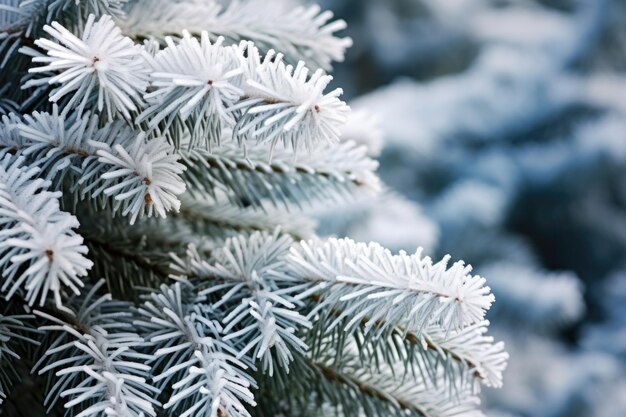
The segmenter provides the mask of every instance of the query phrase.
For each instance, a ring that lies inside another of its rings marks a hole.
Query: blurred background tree
[[[336,64],[336,82],[344,87],[356,112],[366,108],[378,122],[383,138],[380,175],[392,190],[395,203],[379,202],[359,211],[358,221],[350,211],[340,227],[344,234],[358,235],[360,240],[375,239],[399,250],[421,245],[436,257],[450,252],[472,263],[488,279],[498,301],[489,316],[500,337],[511,347],[511,363],[503,390],[486,392],[489,415],[552,417],[600,416],[617,417],[626,414],[626,213],[626,2],[619,0],[329,0],[322,3],[348,22],[348,32],[355,42],[344,63]],[[322,214],[322,228],[337,228],[340,220]]]

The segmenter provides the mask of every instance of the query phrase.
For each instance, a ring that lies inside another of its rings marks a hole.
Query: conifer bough
[[[436,263],[420,254],[393,253],[376,244],[318,237],[305,209],[312,204],[340,205],[381,188],[364,138],[342,138],[342,132],[360,132],[344,126],[353,119],[339,89],[329,91],[331,61],[340,61],[351,40],[336,35],[346,24],[316,7],[295,7],[292,1],[238,1],[0,0],[0,236],[1,302],[0,321],[0,401],[32,415],[141,417],[308,416],[373,416],[406,415],[442,417],[481,415],[477,396],[481,385],[500,387],[507,358],[503,345],[487,335],[486,313],[495,299],[485,281],[460,261],[448,266],[449,256]],[[15,388],[28,385],[39,406]]]

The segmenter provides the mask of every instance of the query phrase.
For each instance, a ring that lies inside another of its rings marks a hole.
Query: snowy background
[[[336,84],[342,87],[356,113],[344,136],[363,141],[381,161],[380,172],[389,189],[380,200],[342,213],[319,211],[322,232],[351,236],[360,240],[376,240],[389,247],[411,251],[420,245],[436,258],[448,253],[473,265],[476,272],[486,277],[498,300],[490,314],[494,335],[506,341],[511,358],[503,389],[486,391],[485,402],[488,416],[571,417],[626,417],[626,0],[327,0],[320,3],[348,22],[348,34],[355,40],[346,61],[335,67]]]

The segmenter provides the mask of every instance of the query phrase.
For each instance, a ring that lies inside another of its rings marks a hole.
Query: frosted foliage
[[[333,61],[343,61],[346,48],[352,45],[351,38],[335,36],[337,32],[345,28],[345,23],[341,20],[331,20],[333,16],[331,12],[322,10],[316,5],[303,6],[298,0],[282,0],[274,1],[270,9],[263,0],[239,0],[228,2],[209,0],[191,0],[183,2],[174,2],[166,0],[142,0],[135,3],[122,25],[129,34],[159,37],[163,34],[178,33],[185,29],[197,34],[204,30],[210,30],[213,36],[223,36],[233,41],[244,40],[251,40],[268,49],[275,48],[296,60],[304,60],[312,66],[328,69]]]
[[[9,299],[22,287],[26,290],[25,297],[29,305],[43,305],[49,292],[52,292],[56,304],[61,307],[63,286],[78,294],[83,284],[81,277],[86,275],[93,263],[85,257],[87,250],[80,235],[73,230],[78,227],[77,219],[59,208],[59,194],[46,191],[50,184],[36,177],[38,169],[21,165],[24,161],[7,155],[0,162],[0,222],[2,226],[0,246],[0,264],[3,270],[3,281],[2,290]]]
[[[173,155],[171,147],[160,137],[147,142],[144,136],[140,134],[128,150],[121,145],[115,145],[112,150],[98,150],[99,161],[109,167],[109,171],[101,176],[105,180],[110,180],[134,174],[134,178],[120,182],[104,189],[103,194],[108,195],[115,195],[115,206],[123,206],[122,215],[132,213],[130,221],[131,225],[141,212],[142,206],[149,216],[155,211],[160,217],[165,217],[167,211],[178,210],[180,206],[177,196],[185,190],[185,184],[178,176],[184,171],[184,166],[177,162],[177,156]]]
[[[515,171],[491,187],[459,181],[459,192],[442,201],[439,208],[400,195],[380,180],[378,156],[384,154],[386,116],[365,110],[351,111],[342,88],[361,76],[356,72],[349,78],[333,73],[353,61],[346,22],[321,6],[297,0],[0,0],[0,415],[88,417],[209,417],[311,416],[362,417],[482,417],[480,388],[502,388],[509,357],[503,342],[491,336],[487,315],[495,300],[488,281],[455,255],[436,254],[446,228],[441,219],[469,218],[486,227],[504,222],[503,213],[512,201],[502,188],[514,180]],[[495,64],[494,79],[480,86],[488,86],[507,69]],[[607,144],[618,130],[617,117],[614,128],[605,130]],[[488,177],[497,160],[476,176]],[[596,90],[597,102],[611,99]],[[457,211],[446,209],[453,201],[462,207]],[[570,87],[569,78],[553,89]],[[431,147],[439,146],[433,129]]]
[[[365,244],[346,239],[330,239],[326,242],[302,242],[291,250],[290,259],[294,265],[292,273],[316,281],[323,287],[329,282],[338,284],[339,289],[330,299],[348,303],[351,310],[360,310],[359,314],[348,322],[347,327],[353,326],[359,318],[367,317],[371,328],[379,319],[381,328],[397,321],[409,311],[413,313],[400,320],[403,327],[418,332],[425,324],[438,323],[445,329],[456,330],[481,320],[494,299],[483,277],[470,275],[471,268],[458,261],[448,268],[449,256],[434,264],[429,257],[422,257],[420,248],[414,255],[408,255],[404,252],[394,255],[376,243]],[[418,314],[427,311],[433,316],[426,320],[426,314]]]
[[[130,112],[136,112],[141,105],[143,93],[147,86],[147,78],[148,72],[142,56],[142,50],[129,37],[124,37],[111,18],[106,15],[95,23],[95,16],[91,15],[85,26],[82,37],[78,38],[57,22],[43,28],[56,42],[46,39],[36,41],[37,46],[47,51],[47,56],[35,56],[32,62],[45,65],[30,69],[30,73],[41,73],[56,72],[60,74],[41,78],[25,84],[25,87],[46,83],[53,84],[61,84],[50,97],[50,101],[56,102],[70,93],[74,93],[67,105],[72,107],[78,105],[79,112],[87,106],[87,100],[96,101],[98,111],[106,110],[110,118],[114,112],[119,112],[126,117],[130,117]]]

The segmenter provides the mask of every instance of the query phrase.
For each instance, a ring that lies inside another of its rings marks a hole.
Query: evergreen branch
[[[161,138],[146,140],[144,133],[138,133],[120,122],[109,123],[98,129],[98,116],[88,114],[78,117],[75,113],[67,116],[59,115],[56,106],[52,114],[36,112],[25,117],[23,123],[14,118],[4,118],[4,124],[17,127],[19,137],[0,141],[0,152],[8,152],[17,149],[17,153],[26,156],[31,163],[40,165],[57,190],[61,188],[67,176],[70,184],[70,191],[77,193],[83,198],[88,195],[102,206],[110,199],[114,214],[119,211],[130,217],[131,225],[139,217],[157,215],[165,218],[167,211],[178,210],[180,203],[176,197],[184,191],[185,186],[179,176],[184,170],[172,148]]]
[[[309,75],[309,70],[302,60],[294,67],[283,62],[283,55],[269,51],[262,60],[258,50],[252,42],[242,42],[239,49],[246,55],[245,70],[245,83],[242,88],[246,96],[229,111],[243,111],[234,129],[234,136],[241,141],[247,139],[271,144],[272,149],[279,140],[285,147],[290,146],[294,149],[302,147],[312,150],[316,145],[338,142],[342,126],[346,123],[349,112],[347,105],[338,98],[343,93],[340,88],[324,94],[323,92],[333,78],[320,69]]]
[[[311,327],[309,321],[299,314],[296,308],[299,304],[292,295],[299,290],[297,283],[284,276],[277,277],[272,273],[284,269],[282,260],[292,242],[288,236],[282,235],[277,231],[273,234],[257,232],[249,236],[241,235],[228,239],[223,247],[217,249],[212,252],[210,261],[204,260],[192,245],[184,261],[174,258],[177,262],[172,266],[180,274],[191,280],[198,288],[200,296],[206,297],[215,296],[217,301],[211,304],[212,308],[221,311],[224,316],[222,323],[227,334],[225,340],[238,340],[244,345],[237,356],[242,357],[249,353],[256,360],[262,361],[262,369],[272,377],[276,361],[279,367],[288,368],[289,363],[293,360],[293,353],[303,353],[307,346],[297,337],[298,329]]]
[[[105,181],[110,181],[113,185],[102,186],[93,192],[96,197],[100,192],[114,199],[113,208],[114,212],[120,210],[123,216],[129,215],[131,225],[140,216],[150,216],[157,215],[164,218],[169,210],[177,211],[181,205],[177,196],[183,193],[186,187],[180,176],[184,170],[184,166],[178,162],[179,157],[174,152],[171,146],[162,138],[147,140],[144,133],[140,133],[128,148],[118,144],[109,149],[98,150],[98,161],[108,167],[108,171],[100,177]]]
[[[125,16],[125,7],[129,4],[130,0],[90,0],[86,1],[66,0],[43,0],[47,9],[47,22],[60,17],[67,17],[69,14],[69,18],[80,21],[92,15],[98,17],[102,17],[108,15],[119,19]]]
[[[292,62],[303,60],[313,67],[330,69],[332,61],[343,61],[346,49],[352,45],[351,38],[339,38],[334,34],[347,26],[343,20],[332,21],[332,13],[328,11],[321,12],[317,5],[302,6],[297,2],[289,0],[274,1],[270,9],[263,0],[237,0],[224,5],[217,1],[192,0],[184,2],[173,2],[166,0],[152,1],[143,0],[136,3],[122,23],[125,33],[134,37],[155,37],[161,39],[167,34],[180,34],[185,28],[196,35],[209,30],[212,38],[223,36],[231,42],[250,39],[266,51],[272,49],[283,51]]]
[[[2,87],[0,87],[0,116],[4,116],[8,115],[17,111],[18,107],[16,102],[3,96],[12,89],[12,84],[6,84]],[[7,133],[2,132],[2,125],[0,122],[0,141],[3,141],[3,138]],[[2,51],[2,47],[0,44],[0,54]],[[1,62],[0,67],[1,69]]]
[[[354,189],[362,189],[371,192],[377,192],[380,187],[379,182],[373,172],[377,167],[377,163],[366,156],[366,149],[349,142],[332,145],[301,156],[297,161],[293,154],[287,150],[275,151],[271,161],[269,150],[262,146],[248,147],[246,156],[242,155],[240,149],[229,140],[211,153],[203,150],[180,151],[182,162],[187,168],[184,178],[192,192],[198,190],[206,194],[214,194],[222,189],[236,204],[260,206],[268,202],[276,206],[280,204],[287,208],[319,200],[330,202],[340,199],[349,199]]]
[[[96,293],[104,282],[100,281],[83,299],[70,301],[73,310],[65,314],[56,312],[52,314],[35,310],[35,314],[53,323],[39,328],[51,335],[51,342],[34,369],[40,374],[54,372],[58,380],[49,386],[46,403],[51,409],[60,398],[68,397],[65,407],[75,414],[87,417],[95,417],[104,414],[116,417],[129,417],[156,416],[155,408],[158,404],[153,398],[159,391],[147,383],[150,367],[143,363],[152,357],[136,352],[144,343],[142,338],[129,331],[132,320],[128,305],[111,299],[110,295],[98,297]]]
[[[22,48],[20,52],[33,57],[33,63],[45,65],[29,69],[29,73],[44,73],[43,77],[34,78],[25,83],[23,88],[37,87],[48,84],[62,84],[51,92],[50,101],[56,103],[67,95],[72,94],[71,99],[61,102],[65,113],[75,109],[79,116],[87,109],[96,109],[101,113],[104,109],[110,120],[118,113],[128,119],[142,107],[142,96],[148,85],[148,71],[142,48],[123,35],[110,16],[104,15],[96,22],[93,13],[88,18],[80,39],[56,21],[42,29],[57,41],[42,39],[35,40],[36,45],[47,52],[47,57],[32,48]],[[66,1],[58,0],[52,4]]]
[[[305,339],[311,346],[311,357],[324,354],[325,342],[329,337],[336,342],[336,352],[342,352],[344,344],[354,342],[360,347],[359,356],[364,363],[378,362],[382,361],[390,365],[401,360],[412,373],[419,373],[423,380],[436,384],[442,381],[454,387],[463,387],[464,383],[480,382],[487,386],[499,388],[502,384],[502,375],[507,363],[508,355],[504,350],[504,342],[494,342],[493,337],[485,335],[488,329],[489,321],[479,322],[456,331],[445,332],[437,325],[429,325],[419,334],[407,331],[400,326],[389,328],[384,336],[374,336],[368,331],[370,321],[366,316],[347,338],[343,326],[332,326],[323,318],[319,319]],[[336,308],[332,310],[334,318],[342,317],[342,311]],[[318,294],[310,298],[316,302],[322,300]],[[384,324],[379,321],[374,327],[378,329]],[[344,318],[343,323],[347,322],[349,318]]]
[[[380,401],[384,403],[391,403],[392,407],[395,406],[401,410],[408,412],[421,417],[428,417],[428,414],[417,405],[391,394],[386,393],[378,387],[360,379],[354,375],[342,372],[324,364],[312,364],[313,368],[318,370],[322,374],[325,379],[334,384],[346,385],[366,397],[370,398],[375,401]],[[403,414],[401,411],[397,414]]]
[[[0,7],[0,58],[0,69],[4,69],[10,60],[13,65],[15,62],[15,54],[21,45],[29,41],[35,30],[39,15],[39,10],[38,5],[31,2],[26,2],[19,0],[4,0]]]
[[[215,314],[211,307],[199,303],[195,292],[180,282],[169,287],[162,285],[160,291],[154,291],[147,296],[145,302],[138,310],[139,319],[134,323],[151,343],[154,354],[153,368],[156,375],[153,380],[162,388],[170,387],[174,390],[163,407],[182,416],[216,417],[221,416],[250,417],[243,403],[256,405],[249,387],[254,387],[254,381],[244,372],[249,366],[237,357],[238,351],[223,336],[223,329],[213,318]]]
[[[20,377],[15,367],[15,362],[22,360],[18,352],[20,344],[25,343],[36,345],[39,343],[29,335],[36,332],[30,321],[34,318],[30,315],[6,315],[0,314],[0,406],[10,392],[12,386]]]
[[[210,286],[199,294],[208,295],[218,291],[225,294],[217,298],[216,308],[229,304],[234,297],[236,308],[232,314],[226,313],[226,331],[231,330],[227,319],[238,316],[242,321],[246,311],[262,323],[266,322],[263,315],[251,313],[259,309],[260,304],[244,299],[242,305],[239,294],[247,288],[242,284],[228,284],[228,280],[253,286],[252,291],[263,291],[269,277],[286,287],[280,293],[281,297],[288,295],[289,288],[296,288],[303,295],[319,292],[324,295],[318,297],[322,302],[310,312],[309,317],[319,316],[310,341],[317,347],[313,350],[319,352],[322,342],[333,330],[339,333],[348,330],[361,341],[360,345],[370,354],[379,355],[384,359],[394,357],[388,354],[394,349],[406,358],[406,364],[423,372],[425,368],[433,382],[441,380],[442,376],[449,381],[467,381],[473,373],[488,386],[499,386],[507,358],[502,343],[493,344],[493,338],[484,336],[488,323],[482,321],[475,324],[464,323],[462,327],[455,327],[455,323],[443,328],[440,317],[448,317],[451,313],[438,311],[433,307],[415,314],[423,321],[419,327],[413,326],[410,332],[402,329],[402,325],[411,324],[408,319],[393,321],[393,317],[401,313],[390,311],[395,305],[368,307],[367,311],[377,313],[379,317],[374,324],[368,316],[354,313],[355,309],[352,305],[336,302],[341,299],[333,293],[333,289],[326,291],[321,289],[324,285],[311,284],[309,275],[304,275],[290,264],[285,265],[286,246],[273,248],[276,237],[256,233],[250,236],[241,236],[229,240],[224,248],[212,252],[214,265],[204,260],[192,246],[185,260],[177,259],[173,267],[179,275],[192,278],[192,282]],[[459,271],[445,270],[445,265],[431,265],[428,260],[402,258],[400,262],[381,261],[382,251],[374,250],[381,264],[405,266],[406,271],[395,270],[395,276],[405,274],[444,283],[449,280],[439,274],[446,273],[453,275]],[[401,307],[407,310],[422,308],[431,301],[420,299],[425,294],[419,294],[416,300],[411,297],[412,304]],[[409,343],[402,353],[390,338],[398,336]],[[384,282],[380,277],[366,293],[381,291],[377,286]],[[282,298],[281,303],[295,307],[295,297]],[[346,340],[340,333],[334,337],[340,348]],[[363,260],[343,259],[348,267],[353,262],[363,264]],[[341,295],[356,293],[353,287],[345,291],[340,288]],[[418,260],[417,266],[412,269],[405,262]],[[301,352],[305,344],[295,343],[296,352]],[[291,352],[284,346],[282,357],[290,357]],[[245,327],[249,333],[256,326],[249,323]],[[379,314],[382,309],[391,316],[386,317]],[[387,269],[385,277],[394,276],[391,271]],[[338,281],[344,275],[335,271]],[[330,292],[332,301],[324,298]],[[424,319],[419,314],[432,314]],[[261,343],[262,338],[255,338],[256,343]],[[257,349],[264,351],[262,343]],[[320,262],[329,265],[328,259]],[[273,292],[277,291],[281,287],[274,287]],[[465,270],[460,264],[455,267]],[[343,285],[336,282],[334,287]],[[363,290],[357,288],[357,294]]]
[[[378,370],[373,372],[363,370],[360,363],[346,361],[341,364],[332,364],[321,362],[312,362],[311,365],[326,381],[319,380],[319,390],[326,393],[325,398],[333,397],[332,392],[337,389],[348,391],[341,398],[340,406],[345,417],[362,415],[369,416],[387,416],[391,415],[402,416],[437,417],[470,416],[475,417],[484,416],[476,407],[481,402],[468,391],[462,392],[456,400],[450,398],[446,390],[412,381],[396,381],[390,371],[382,373]]]
[[[150,60],[151,72],[151,89],[145,96],[148,105],[138,118],[138,122],[146,122],[149,129],[169,134],[174,142],[180,146],[180,132],[187,132],[191,139],[188,147],[195,147],[201,139],[200,147],[208,148],[211,144],[210,139],[218,143],[225,128],[232,128],[240,143],[249,140],[270,144],[272,150],[279,141],[296,149],[303,147],[310,149],[320,143],[334,143],[338,141],[341,126],[346,120],[349,109],[338,97],[343,93],[339,88],[325,94],[324,90],[332,78],[319,69],[309,77],[309,71],[301,61],[295,68],[282,62],[282,55],[270,50],[263,59],[252,42],[242,42],[240,46],[223,46],[224,39],[220,37],[212,44],[207,32],[202,32],[199,40],[183,30],[183,38],[177,43],[170,37],[166,38],[167,47],[154,55]]]
[[[84,285],[80,278],[86,275],[93,263],[85,257],[87,250],[82,237],[73,230],[79,226],[76,218],[60,210],[58,200],[60,193],[48,192],[49,183],[37,177],[39,168],[23,166],[23,158],[16,158],[8,154],[0,160],[0,224],[3,228],[0,232],[0,266],[4,280],[2,290],[9,299],[21,288],[26,289],[26,299],[29,305],[38,304],[43,306],[49,293],[52,293],[57,306],[61,306],[63,286],[76,294],[80,293],[79,288]]]
[[[242,82],[242,65],[243,55],[239,49],[233,46],[224,47],[222,37],[211,43],[206,32],[203,32],[200,41],[185,31],[182,39],[176,44],[172,38],[166,38],[167,47],[157,52],[150,61],[151,73],[150,91],[144,96],[148,104],[136,121],[140,123],[145,121],[150,129],[158,129],[163,132],[189,132],[191,139],[189,146],[195,146],[199,139],[218,141],[224,128],[234,125],[236,119],[226,110],[235,104],[244,91],[240,88]],[[200,146],[208,147],[209,143],[200,143]]]
[[[387,331],[401,336],[412,345],[418,347],[418,356],[413,356],[413,351],[404,353],[408,363],[420,369],[428,368],[433,382],[442,378],[437,370],[440,363],[444,376],[449,380],[467,380],[466,376],[473,373],[487,385],[499,386],[501,382],[501,375],[506,363],[507,356],[503,351],[502,343],[493,344],[493,339],[483,335],[487,328],[487,322],[481,322],[457,330],[453,328],[446,331],[439,328],[436,320],[430,323],[421,333],[404,331],[399,327],[391,327],[380,319],[373,328],[368,317],[362,317],[358,328],[351,330],[365,329],[362,341],[367,341],[367,333],[374,328],[379,331],[381,327],[388,327]],[[221,255],[219,248],[212,256],[217,257],[224,256],[224,262],[230,266],[225,267],[217,262],[215,266],[203,261],[199,254],[191,248],[185,261],[179,260],[175,267],[180,273],[198,280],[207,279],[213,284],[207,290],[200,293],[204,295],[219,291],[233,290],[239,292],[241,288],[220,284],[220,279],[226,278],[239,280],[247,276],[254,278],[262,277],[266,269],[273,276],[288,280],[297,288],[307,288],[306,280],[298,282],[297,275],[290,275],[289,267],[285,268],[280,261],[285,252],[270,250],[269,258],[255,259],[256,248],[244,246],[245,238],[252,243],[263,236],[256,234],[249,237],[239,236],[235,251]],[[336,321],[328,325],[322,312],[315,327],[323,331],[314,332],[313,342],[317,344],[328,335],[327,330],[342,331],[347,322],[354,321],[353,316],[341,313],[335,313],[343,326],[339,326]],[[368,341],[376,348],[381,349],[381,358],[389,357],[386,352],[394,346],[390,341],[379,334]],[[258,308],[258,303],[247,307],[238,302],[239,314],[247,308]],[[216,307],[229,302],[228,296],[222,296]],[[313,310],[318,313],[322,310],[318,307]],[[334,340],[342,340],[339,334]]]
[[[493,337],[484,335],[488,329],[489,321],[483,321],[457,331],[447,332],[437,326],[432,326],[423,332],[421,345],[432,352],[436,352],[441,357],[443,370],[449,369],[448,363],[454,361],[467,366],[467,372],[472,374],[487,386],[498,388],[502,387],[502,374],[506,367],[509,356],[504,350],[504,342],[494,342]],[[413,335],[406,334],[405,339],[414,344],[419,341]]]
[[[99,221],[98,217],[111,217],[111,210],[97,211],[89,206],[79,206],[75,212],[81,223],[79,231],[84,238],[94,261],[91,277],[105,278],[108,290],[115,297],[136,302],[140,300],[141,288],[154,288],[169,281],[169,274],[173,271],[168,267],[170,259],[166,252],[183,254],[190,240],[201,240],[200,236],[192,235],[188,228],[182,227],[168,218],[165,222],[148,219],[131,226],[123,219],[112,219],[106,222]]]
[[[16,128],[15,124],[19,119],[13,114],[7,115],[3,115],[0,124],[0,156],[3,156],[8,153],[13,154],[19,151],[23,145],[17,128]]]
[[[94,15],[90,15],[80,40],[57,22],[43,28],[61,43],[38,39],[35,44],[48,52],[48,57],[31,48],[21,48],[22,53],[33,56],[33,62],[48,65],[32,68],[28,72],[49,74],[28,81],[23,88],[38,87],[48,84],[62,84],[51,92],[50,101],[60,102],[65,114],[75,108],[79,116],[86,110],[105,110],[109,120],[119,113],[128,120],[134,114],[143,110],[137,119],[138,123],[146,122],[150,130],[157,130],[175,142],[180,133],[187,132],[191,137],[191,147],[203,138],[205,148],[212,140],[218,140],[226,127],[233,128],[240,141],[249,139],[270,143],[272,148],[280,141],[293,147],[311,148],[318,143],[338,142],[340,125],[346,121],[348,107],[338,99],[340,88],[324,95],[323,91],[332,78],[319,70],[309,76],[309,71],[301,61],[295,68],[282,62],[282,56],[270,51],[262,61],[259,51],[251,42],[244,42],[239,46],[223,47],[223,37],[211,44],[208,32],[202,32],[200,42],[186,31],[177,45],[172,38],[166,38],[167,48],[151,54],[122,35],[110,17],[104,16],[96,23]],[[148,86],[148,75],[151,79],[150,90],[142,97]],[[68,100],[60,101],[63,97],[73,93]]]
[[[468,385],[451,390],[439,381],[434,384],[408,373],[401,362],[390,364],[378,364],[364,363],[359,359],[358,346],[352,343],[344,346],[345,350],[340,354],[335,352],[336,342],[329,338],[324,340],[325,346],[322,354],[315,357],[300,357],[294,363],[293,372],[283,376],[285,380],[278,384],[273,379],[261,388],[265,398],[272,398],[287,389],[294,394],[285,399],[282,407],[265,403],[259,398],[262,408],[286,415],[297,415],[297,411],[312,403],[319,406],[330,405],[334,407],[334,414],[348,417],[409,416],[423,417],[482,416],[481,412],[476,409],[479,401],[472,392],[472,386]]]
[[[494,298],[482,277],[468,275],[472,268],[459,261],[447,270],[448,256],[434,265],[429,257],[422,258],[420,250],[410,256],[402,252],[397,256],[374,243],[367,244],[357,243],[348,239],[330,239],[325,242],[316,241],[302,242],[293,248],[287,260],[291,266],[290,274],[313,284],[312,288],[301,295],[307,296],[315,292],[323,292],[322,303],[310,314],[316,314],[324,308],[329,315],[332,308],[339,307],[343,313],[333,321],[330,328],[342,324],[350,332],[365,318],[369,320],[364,329],[366,333],[375,328],[379,335],[396,325],[419,335],[424,328],[431,324],[437,324],[447,331],[453,331],[483,320],[484,316]]]
[[[212,236],[223,236],[224,240],[235,235],[248,232],[252,233],[258,231],[272,231],[278,228],[292,236],[297,240],[313,237],[314,221],[309,219],[297,216],[287,211],[283,211],[268,203],[261,202],[259,206],[243,207],[237,206],[222,198],[213,199],[206,196],[205,201],[189,198],[183,198],[180,211],[173,217],[183,220],[184,224],[196,233]]]
[[[94,257],[95,263],[93,270],[95,276],[103,277],[107,283],[107,287],[110,292],[128,299],[132,299],[134,290],[138,287],[151,287],[167,281],[170,272],[168,268],[136,250],[124,246],[124,242],[114,242],[101,237],[84,234],[85,242]]]
[[[91,143],[92,140],[99,143],[105,143],[110,146],[116,143],[127,141],[128,134],[122,124],[117,123],[108,125],[102,130],[97,129],[98,117],[86,114],[79,118],[74,114],[66,116],[59,115],[58,107],[54,105],[52,113],[38,112],[23,116],[23,120],[14,115],[3,118],[3,125],[8,133],[0,143],[0,151],[18,154],[27,158],[31,164],[39,166],[45,175],[45,179],[51,182],[54,189],[61,190],[65,181],[69,182],[72,192],[76,191],[79,182],[87,188],[97,186],[103,167],[97,165],[97,153],[98,147]]]
[[[146,271],[148,271],[157,276],[163,279],[169,275],[169,270],[165,267],[134,251],[123,249],[118,245],[106,240],[100,239],[94,236],[86,236],[85,240],[87,244],[99,247],[104,251],[112,255],[112,258],[123,259]]]

